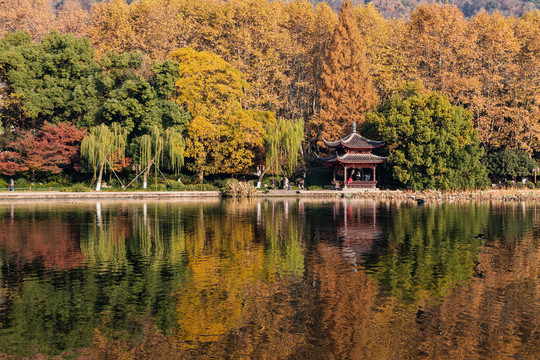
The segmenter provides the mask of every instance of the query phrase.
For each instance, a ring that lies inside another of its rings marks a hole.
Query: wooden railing
[[[336,181],[333,185],[337,188],[375,188],[377,185],[377,181],[367,181],[353,180],[355,181],[349,182],[349,181],[345,183],[345,187],[343,181]]]

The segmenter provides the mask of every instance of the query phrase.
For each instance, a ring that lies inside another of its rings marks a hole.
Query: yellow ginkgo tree
[[[246,86],[242,73],[216,54],[204,51],[198,52],[190,48],[183,48],[170,53],[170,58],[179,64],[179,78],[176,83],[176,94],[175,101],[191,113],[193,119],[187,127],[186,149],[185,156],[193,159],[188,165],[189,169],[199,174],[199,180],[203,183],[204,175],[220,173],[229,174],[239,174],[245,172],[252,164],[256,149],[262,148],[264,131],[263,123],[259,119],[260,112],[253,110],[247,110],[242,107],[243,91]]]

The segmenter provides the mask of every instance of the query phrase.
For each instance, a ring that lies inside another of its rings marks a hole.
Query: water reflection
[[[457,285],[471,278],[482,241],[478,236],[486,228],[488,215],[487,207],[478,207],[465,204],[441,204],[433,207],[404,208],[392,213],[392,222],[386,226],[387,234],[387,249],[370,264],[370,270],[379,281],[381,288],[404,303],[420,305],[424,298],[442,297]]]
[[[0,354],[27,356],[38,353],[48,356],[111,358],[216,358],[343,359],[433,358],[474,359],[514,357],[533,360],[540,350],[537,326],[540,322],[538,217],[535,204],[483,203],[444,203],[418,207],[403,203],[362,200],[327,201],[278,199],[245,201],[141,202],[16,203],[0,205]]]

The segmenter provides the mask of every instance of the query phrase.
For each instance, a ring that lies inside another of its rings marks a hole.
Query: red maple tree
[[[0,173],[8,176],[12,176],[16,173],[27,171],[29,167],[26,167],[22,161],[22,157],[19,153],[11,151],[4,151],[0,153]]]
[[[79,156],[80,144],[87,130],[77,128],[69,123],[61,123],[57,125],[47,123],[35,134],[31,131],[27,131],[23,132],[21,138],[17,141],[13,142],[8,146],[10,150],[0,153],[0,172],[8,176],[22,172],[29,171],[34,175],[36,171],[40,172],[56,174],[61,172],[63,168],[75,165]]]

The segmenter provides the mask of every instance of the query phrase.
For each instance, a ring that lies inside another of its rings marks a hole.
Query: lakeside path
[[[42,191],[19,191],[9,192],[5,191],[0,193],[0,201],[13,200],[62,200],[67,199],[71,200],[78,199],[82,199],[86,200],[93,199],[105,199],[109,200],[124,199],[186,199],[209,198],[218,198],[222,195],[220,191],[116,191],[114,192],[110,191],[96,192],[98,191],[78,192]]]
[[[442,192],[429,190],[423,192],[374,190],[346,189],[344,190],[277,190],[259,191],[256,196],[263,197],[290,197],[313,198],[353,198],[376,199],[407,200],[444,201],[464,200],[487,201],[493,200],[514,201],[540,201],[540,190],[523,189],[517,190],[482,190],[466,192]],[[36,191],[21,191],[17,192],[1,191],[0,196],[0,201],[17,200],[70,200],[81,199],[85,200],[96,199],[106,199],[110,200],[127,199],[178,200],[220,198],[223,194],[219,191],[108,191],[98,192],[94,191],[82,192]]]

